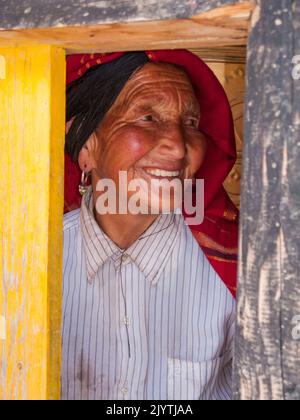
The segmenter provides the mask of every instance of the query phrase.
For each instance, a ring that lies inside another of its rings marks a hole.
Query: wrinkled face
[[[101,123],[96,131],[98,142],[94,157],[96,174],[100,179],[107,178],[112,179],[118,185],[120,171],[126,171],[128,182],[135,179],[143,179],[149,187],[145,194],[144,198],[149,200],[150,185],[152,180],[182,180],[192,178],[198,170],[203,162],[206,149],[206,140],[204,136],[198,129],[200,114],[199,105],[190,81],[185,72],[178,68],[169,64],[148,63],[140,70],[136,72],[126,84],[115,102]],[[174,207],[174,197],[171,197],[170,208]]]

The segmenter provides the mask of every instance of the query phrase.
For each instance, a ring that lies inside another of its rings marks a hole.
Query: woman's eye
[[[185,125],[189,127],[198,128],[199,122],[196,118],[189,118],[185,120]]]
[[[150,115],[146,115],[142,117],[142,120],[145,121],[154,121],[154,119],[153,115],[149,114]]]

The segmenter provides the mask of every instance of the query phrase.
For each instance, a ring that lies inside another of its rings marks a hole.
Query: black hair
[[[69,84],[67,88],[66,99],[66,122],[74,119],[67,135],[65,149],[74,161],[77,161],[80,150],[99,124],[118,96],[124,86],[134,72],[144,66],[150,60],[144,52],[129,52],[111,62],[99,65],[91,68],[80,78]]]

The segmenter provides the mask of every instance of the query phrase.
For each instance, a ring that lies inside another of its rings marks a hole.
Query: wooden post
[[[235,398],[244,400],[267,399],[300,400],[300,205],[300,185],[299,181],[300,151],[300,6],[299,0],[267,0],[258,2],[253,18],[248,51],[248,89],[245,118],[246,122],[244,145],[244,167],[242,200],[238,312],[238,322],[236,342],[235,379]]]
[[[65,57],[63,49],[49,46],[28,46],[17,48],[0,48],[0,139],[1,149],[0,158],[1,178],[0,201],[1,205],[0,216],[0,280],[0,399],[58,399],[60,394],[61,299],[63,189],[63,162],[65,107]]]

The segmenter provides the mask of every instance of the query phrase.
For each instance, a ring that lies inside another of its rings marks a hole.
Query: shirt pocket
[[[193,362],[185,360],[173,358],[168,358],[168,373],[167,396],[168,400],[194,400],[203,399],[207,400],[214,399],[231,399],[231,366],[232,352],[228,351],[218,358],[201,362]]]

